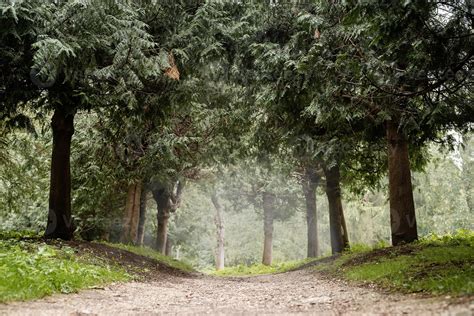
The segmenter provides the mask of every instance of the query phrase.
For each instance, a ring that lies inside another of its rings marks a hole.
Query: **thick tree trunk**
[[[225,232],[224,229],[224,225],[222,217],[222,209],[220,204],[218,200],[217,194],[214,192],[211,197],[212,202],[216,210],[216,213],[214,219],[216,227],[217,246],[216,251],[216,270],[220,270],[224,268],[225,264],[224,236]]]
[[[182,194],[184,187],[184,182],[180,181],[177,184],[176,192],[174,192],[174,188],[169,188],[167,184],[156,182],[151,184],[151,191],[156,202],[157,206],[157,226],[156,249],[163,254],[166,254],[166,249],[168,230],[168,223],[171,212],[174,212],[180,206]]]
[[[317,221],[317,214],[316,191],[317,187],[319,183],[320,179],[316,172],[310,168],[305,171],[303,182],[303,191],[305,196],[306,206],[307,235],[307,257],[310,258],[317,257],[319,252],[318,238]]]
[[[144,242],[145,229],[145,225],[147,206],[147,194],[148,192],[145,185],[142,186],[142,187],[140,199],[140,211],[137,238],[137,244],[142,246]]]
[[[129,243],[138,244],[138,228],[139,224],[140,214],[141,187],[142,187],[141,183],[134,183],[129,185],[128,189],[126,205],[124,217],[123,222],[123,226],[121,238],[121,243]]]
[[[157,219],[158,222],[157,229],[156,250],[161,253],[165,255],[166,253],[166,248],[168,232],[168,223],[169,221],[170,213],[169,209],[163,208],[158,208]]]
[[[267,192],[263,192],[263,199],[264,221],[264,244],[262,264],[267,265],[271,265],[272,263],[273,230],[274,212],[275,197],[274,194]]]
[[[392,245],[398,245],[404,243],[408,243],[417,240],[418,236],[414,202],[409,158],[408,143],[403,135],[399,132],[397,123],[392,121],[387,121],[386,125],[388,148],[389,189],[390,211]]]
[[[347,234],[345,227],[345,223],[343,215],[343,211],[340,184],[340,174],[338,165],[329,169],[325,167],[324,171],[326,178],[326,193],[328,200],[329,208],[330,228],[331,246],[333,254],[340,253],[349,246]]]
[[[45,238],[58,238],[66,240],[72,240],[75,228],[72,221],[71,212],[71,183],[70,162],[71,142],[74,131],[74,112],[69,112],[64,108],[61,107],[56,109],[52,118],[53,144],[50,180],[49,209],[47,226],[45,233]]]

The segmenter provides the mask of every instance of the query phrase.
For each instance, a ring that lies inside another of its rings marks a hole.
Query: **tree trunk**
[[[326,193],[328,200],[329,208],[330,228],[331,246],[333,254],[340,253],[349,246],[348,243],[348,239],[345,227],[345,223],[343,215],[343,210],[341,196],[339,166],[335,166],[330,169],[325,167],[324,171],[326,178]]]
[[[144,241],[145,229],[145,225],[147,206],[147,196],[148,190],[147,192],[146,188],[144,184],[141,191],[140,202],[140,211],[137,238],[137,244],[141,246],[143,245]]]
[[[156,250],[161,253],[165,255],[166,253],[166,247],[168,231],[168,223],[170,215],[170,213],[169,209],[165,208],[158,208],[157,219],[158,222],[157,229]]]
[[[173,244],[172,240],[168,234],[167,236],[165,250],[165,255],[170,257],[172,256],[172,252]]]
[[[341,223],[342,227],[343,239],[344,249],[349,248],[349,237],[347,227],[343,210],[342,206],[340,209]]]
[[[312,258],[317,257],[319,252],[318,238],[317,223],[317,214],[316,191],[317,187],[319,183],[319,177],[314,170],[306,168],[303,181],[303,191],[305,196],[306,206],[307,235],[307,257]]]
[[[263,199],[264,221],[264,244],[262,264],[267,265],[272,265],[272,255],[273,233],[274,209],[275,198],[274,194],[267,192],[263,192]]]
[[[166,246],[168,231],[168,223],[170,215],[171,209],[170,194],[166,187],[160,183],[154,183],[152,187],[151,191],[157,205],[157,231],[156,240],[155,247],[156,245],[156,250],[163,254],[166,254]]]
[[[138,244],[138,230],[140,215],[141,183],[139,182],[137,183],[133,183],[129,185],[128,190],[126,206],[123,222],[123,226],[121,238],[121,243],[129,243]]]
[[[71,142],[74,131],[74,112],[69,112],[64,108],[60,107],[56,109],[52,118],[53,144],[51,168],[50,183],[49,208],[47,225],[45,233],[45,238],[58,238],[66,240],[72,240],[75,228],[72,221],[71,210],[71,183],[70,162]]]
[[[224,268],[225,264],[225,260],[224,237],[224,225],[222,217],[222,211],[221,206],[218,200],[217,194],[214,192],[211,197],[212,202],[216,210],[216,213],[214,219],[216,227],[217,246],[216,253],[216,270],[220,270]]]
[[[387,121],[386,125],[388,148],[389,189],[390,211],[392,245],[398,245],[404,243],[408,243],[417,240],[418,236],[412,185],[411,180],[411,175],[409,158],[408,143],[403,135],[399,132],[397,123],[392,121]]]

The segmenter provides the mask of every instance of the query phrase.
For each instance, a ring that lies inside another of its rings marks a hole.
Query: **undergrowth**
[[[315,267],[317,269],[341,276],[353,281],[374,283],[387,288],[409,293],[422,292],[433,294],[469,295],[474,293],[474,231],[460,230],[453,234],[441,236],[430,235],[412,244],[394,247],[372,249],[357,247],[344,254],[332,263]]]
[[[59,247],[46,244],[40,241],[23,240],[19,239],[19,235],[2,233],[0,241],[0,302],[6,302],[16,300],[25,300],[43,297],[55,293],[68,293],[75,292],[80,289],[100,285],[111,282],[128,280],[130,276],[122,269],[110,266],[104,263],[98,263],[96,259],[94,264],[83,257],[79,259],[71,247]]]
[[[178,260],[172,258],[164,255],[151,248],[147,247],[137,246],[126,244],[114,243],[102,242],[110,247],[114,247],[120,249],[121,249],[143,256],[156,260],[176,269],[188,272],[192,272],[194,271],[193,267],[189,264],[185,262]]]

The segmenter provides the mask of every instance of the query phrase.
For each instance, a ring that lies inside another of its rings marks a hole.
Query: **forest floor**
[[[161,266],[152,260],[120,250],[113,250],[109,247],[99,244],[77,244],[73,246],[98,254],[114,258],[124,266],[142,273],[140,281],[118,283],[87,290],[74,294],[58,294],[34,301],[0,304],[0,315],[131,315],[167,314],[188,315],[200,314],[223,315],[240,315],[313,314],[332,315],[355,314],[400,315],[404,314],[419,315],[474,315],[474,303],[472,296],[453,298],[446,296],[440,296],[396,294],[369,286],[361,286],[341,280],[310,267],[295,271],[277,274],[246,277],[217,277],[194,273],[181,272]]]
[[[88,290],[75,294],[66,295],[62,294],[31,302],[18,302],[0,306],[0,314],[13,315],[89,315],[172,314],[183,315],[206,314],[216,315],[309,314],[336,315],[353,314],[400,315],[404,314],[419,315],[472,315],[474,311],[474,304],[467,299],[445,299],[385,293],[369,288],[355,287],[340,281],[329,279],[319,273],[308,270],[302,270],[273,275],[229,278],[202,276],[175,276],[163,274],[160,279],[149,282],[138,282],[114,284],[100,289]]]

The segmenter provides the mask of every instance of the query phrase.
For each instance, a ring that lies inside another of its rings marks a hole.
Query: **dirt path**
[[[157,281],[146,283],[133,283],[117,284],[101,289],[89,290],[70,295],[58,295],[32,302],[0,305],[0,315],[128,315],[132,314],[145,315],[175,314],[180,315],[208,314],[215,315],[257,315],[316,314],[320,315],[363,314],[391,315],[396,314],[427,315],[439,314],[448,315],[474,315],[474,301],[455,302],[444,299],[422,298],[411,296],[384,294],[374,290],[348,285],[341,281],[331,280],[309,270],[304,270],[275,275],[240,278],[216,278],[204,276],[194,277],[181,277],[165,275]]]

